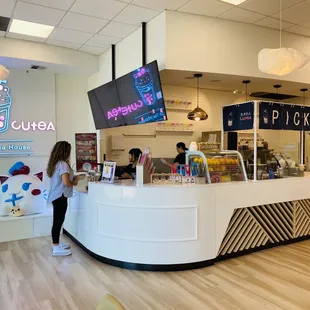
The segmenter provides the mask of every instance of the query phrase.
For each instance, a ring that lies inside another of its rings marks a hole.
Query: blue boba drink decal
[[[0,80],[0,133],[6,132],[8,130],[9,126],[10,117],[11,101],[10,90],[8,86],[7,87],[7,82],[6,80],[2,80],[1,82]]]
[[[138,72],[134,74],[135,84],[135,86],[145,106],[155,105],[157,99],[155,95],[154,87],[152,77],[148,69],[144,68],[141,68]]]

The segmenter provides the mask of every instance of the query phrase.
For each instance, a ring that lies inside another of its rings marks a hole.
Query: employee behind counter
[[[135,179],[136,173],[136,167],[139,158],[142,153],[142,151],[138,148],[134,148],[129,151],[129,164],[125,167],[124,168],[119,170],[117,174],[121,179]]]
[[[174,160],[174,164],[172,164],[168,163],[165,159],[161,159],[162,163],[167,166],[171,168],[172,170],[173,166],[182,165],[184,165],[186,162],[186,152],[188,149],[185,144],[186,143],[180,142],[176,144],[176,149],[178,153]]]

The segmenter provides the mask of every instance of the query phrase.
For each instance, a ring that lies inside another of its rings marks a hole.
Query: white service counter
[[[69,206],[64,227],[66,233],[92,256],[106,263],[125,268],[148,270],[178,270],[202,267],[212,264],[217,260],[289,242],[301,240],[310,236],[310,177],[264,181],[227,183],[210,185],[147,185],[137,188],[132,180],[124,181],[114,184],[90,183],[88,193],[75,192],[74,196],[69,200]]]

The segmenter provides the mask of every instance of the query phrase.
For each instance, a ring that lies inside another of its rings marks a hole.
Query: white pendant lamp
[[[0,80],[6,80],[9,74],[9,70],[7,70],[4,66],[0,65]]]
[[[299,51],[292,48],[286,48],[282,47],[282,0],[280,0],[280,48],[276,49],[270,49],[266,48],[260,51],[258,55],[258,67],[261,72],[274,75],[282,76],[286,75],[303,67],[309,62],[310,58],[309,56]]]

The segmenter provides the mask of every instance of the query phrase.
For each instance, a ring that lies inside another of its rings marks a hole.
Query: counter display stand
[[[247,181],[247,176],[245,168],[242,157],[240,153],[236,151],[231,151],[209,152],[209,153],[198,151],[188,151],[186,154],[186,164],[191,165],[194,160],[201,157],[203,163],[205,166],[206,176],[206,180],[208,184],[215,183],[219,183],[235,181]]]

